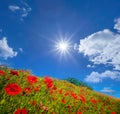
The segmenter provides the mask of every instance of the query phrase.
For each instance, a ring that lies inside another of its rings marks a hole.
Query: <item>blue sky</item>
[[[0,64],[5,64],[11,67],[27,69],[31,69],[34,74],[39,76],[43,76],[47,75],[51,76],[55,78],[62,79],[69,77],[74,77],[89,84],[95,90],[110,95],[120,98],[120,41],[120,0],[56,0],[0,0]],[[67,52],[63,53],[58,49],[57,51],[56,47],[61,41],[69,43],[68,44]]]

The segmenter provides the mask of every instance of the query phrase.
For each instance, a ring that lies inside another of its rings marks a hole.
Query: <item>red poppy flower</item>
[[[62,94],[63,92],[61,88],[59,91],[59,94]]]
[[[47,86],[47,88],[50,88],[54,85],[52,83],[48,83]]]
[[[5,75],[5,72],[2,70],[0,70],[0,75]]]
[[[68,104],[67,108],[71,108],[70,104],[69,106]]]
[[[31,92],[31,88],[27,87],[23,89],[25,90],[23,91],[30,93]]]
[[[33,84],[37,82],[37,77],[33,76],[28,76],[27,79],[30,84]]]
[[[74,99],[78,100],[78,96],[74,93],[71,93],[71,95]]]
[[[47,85],[47,88],[49,88],[53,87],[53,82],[51,78],[47,76],[44,78],[44,83],[48,84]]]
[[[83,97],[85,96],[80,96],[81,101],[85,103],[86,101],[87,100]]]
[[[82,112],[78,111],[77,110],[77,114],[82,114]]]
[[[10,84],[8,84],[4,89],[6,93],[13,96],[19,94],[21,91],[21,87],[19,85],[12,83]]]
[[[26,95],[25,94],[27,95],[30,94],[32,90],[31,89],[30,87],[27,87],[23,89],[22,95]]]
[[[10,78],[6,79],[9,80],[10,80]]]
[[[66,93],[63,95],[68,96],[69,94],[69,92],[67,90]]]
[[[35,92],[39,92],[40,87],[38,86],[35,88],[34,89]]]
[[[65,99],[62,99],[61,101],[64,105],[66,103]]]
[[[16,114],[27,114],[27,110],[24,108],[20,109],[18,109],[13,113]]]
[[[111,114],[116,114],[116,112],[112,112]]]
[[[76,94],[72,92],[72,93],[70,94],[73,98]]]
[[[32,105],[35,106],[37,102],[36,101],[32,101]]]
[[[50,77],[46,76],[44,79],[44,82],[47,83],[52,83],[52,79]]]
[[[55,86],[54,85],[52,89],[54,90],[57,90],[57,87]]]
[[[10,74],[18,76],[18,71],[12,70],[11,69]]]
[[[97,100],[93,99],[91,99],[91,103],[96,104],[97,102]]]

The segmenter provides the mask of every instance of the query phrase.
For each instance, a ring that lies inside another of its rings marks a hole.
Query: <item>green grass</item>
[[[4,70],[0,70],[0,114],[120,114],[120,99],[115,98],[90,90],[85,87],[79,87],[72,84],[66,81],[56,79],[49,77],[41,78],[43,77],[35,77],[37,76],[30,77],[32,74],[28,71],[21,70],[3,69]],[[16,83],[18,87],[12,85],[13,87],[14,88],[10,88],[10,84],[16,85]]]

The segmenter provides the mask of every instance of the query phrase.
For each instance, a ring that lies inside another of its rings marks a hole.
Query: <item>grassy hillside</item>
[[[0,114],[120,114],[120,100],[109,96],[104,95],[88,89],[84,87],[79,87],[72,84],[66,81],[65,81],[54,79],[48,76],[46,76],[43,78],[38,77],[34,76],[28,71],[20,70],[16,70],[4,68],[0,70]]]

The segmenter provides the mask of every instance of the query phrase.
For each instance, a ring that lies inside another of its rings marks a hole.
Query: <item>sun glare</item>
[[[70,54],[71,46],[70,39],[69,39],[64,38],[60,39],[54,42],[55,43],[54,48],[54,50],[56,53],[60,58],[61,59],[63,57],[68,57]]]
[[[68,51],[68,48],[69,46],[67,42],[58,42],[58,45],[57,43],[56,47],[59,51],[64,52]]]

